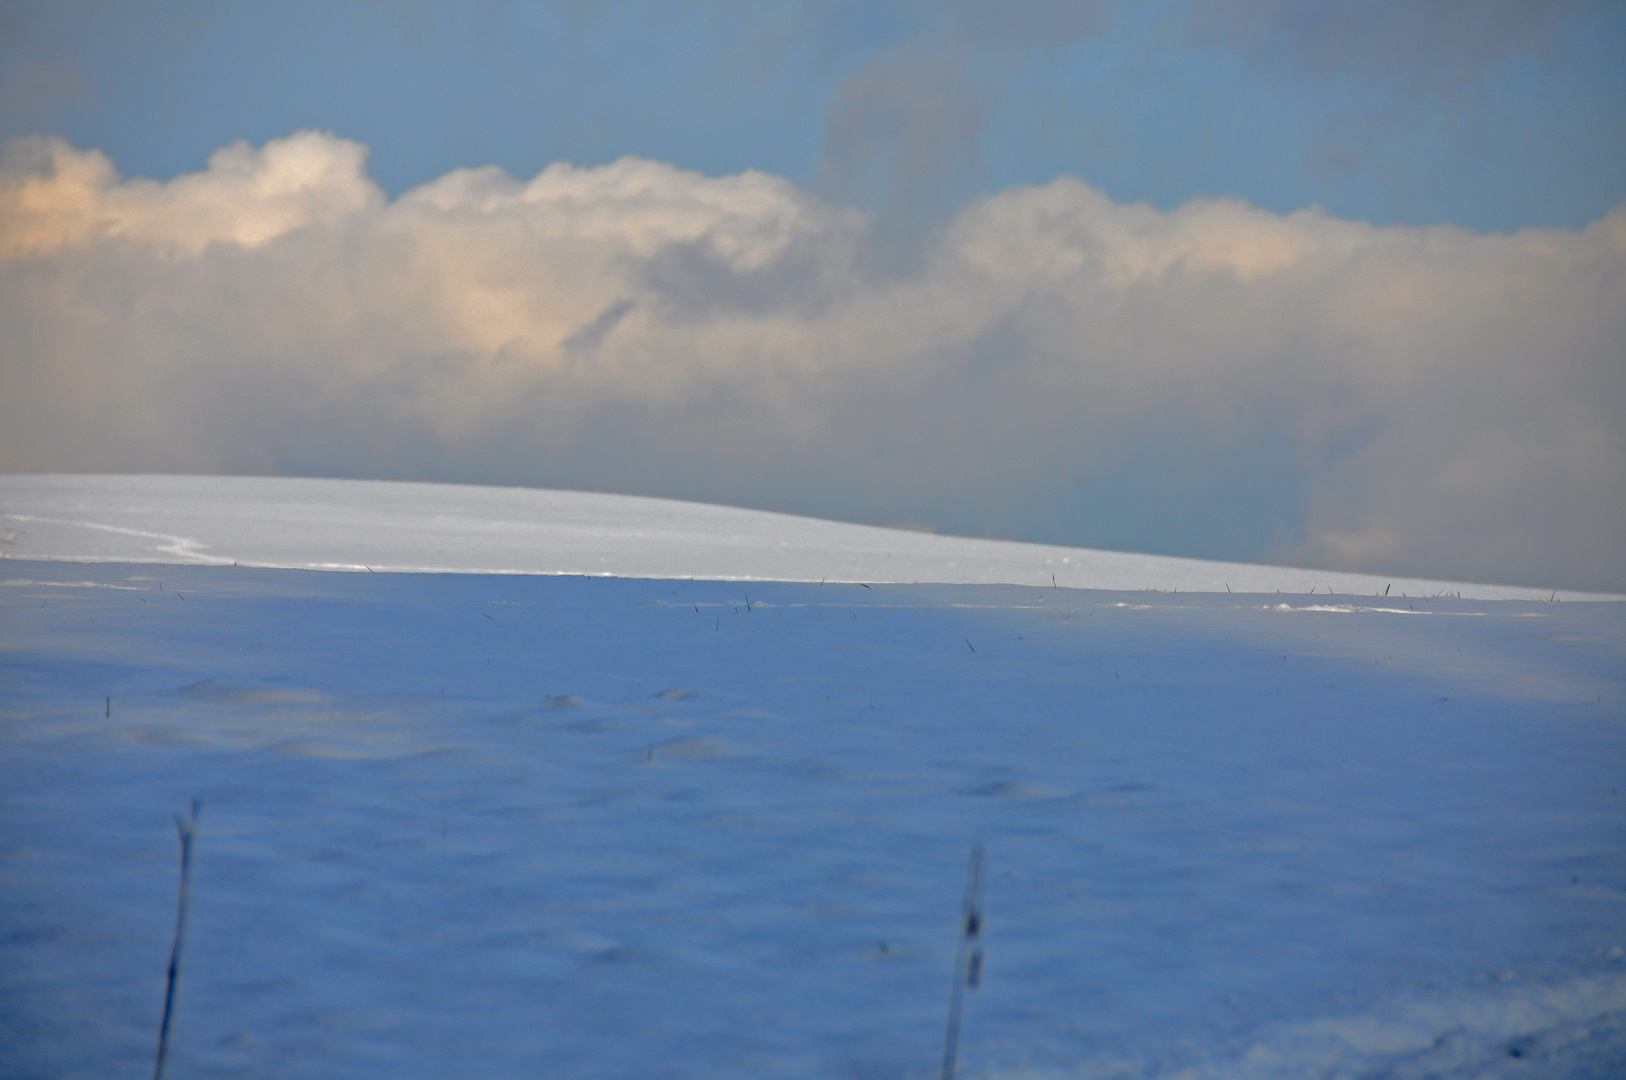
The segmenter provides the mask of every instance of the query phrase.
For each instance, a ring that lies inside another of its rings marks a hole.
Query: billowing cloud
[[[1197,200],[1169,211],[1116,203],[1074,178],[1007,190],[964,206],[906,272],[875,259],[872,221],[765,173],[710,178],[638,158],[586,170],[559,163],[524,181],[494,169],[456,171],[389,201],[366,174],[364,147],[327,134],[304,132],[264,145],[223,148],[205,171],[164,182],[120,178],[106,157],[45,138],[10,143],[0,167],[0,470],[141,470],[366,475],[527,483],[674,495],[880,522],[914,520],[957,531],[1386,571],[1597,587],[1626,586],[1626,206],[1583,229],[1480,234],[1454,228],[1377,227],[1308,210],[1282,216],[1233,200]]]

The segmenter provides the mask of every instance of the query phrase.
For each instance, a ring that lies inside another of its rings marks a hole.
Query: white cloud
[[[204,172],[185,175],[164,184],[140,179],[120,182],[104,154],[78,152],[59,139],[31,138],[8,142],[3,163],[5,220],[0,223],[0,257],[50,253],[121,239],[144,244],[175,255],[197,256],[212,242],[255,248],[306,226],[332,223],[356,211],[380,206],[383,195],[365,174],[365,147],[306,130],[257,150],[242,141],[214,152]]]
[[[1364,569],[1598,586],[1626,586],[1626,207],[1584,230],[1485,235],[1452,228],[1375,227],[1309,210],[1281,216],[1232,200],[1199,200],[1170,211],[1116,203],[1074,179],[1001,192],[962,209],[908,272],[878,270],[868,220],[763,173],[711,178],[636,158],[589,170],[556,164],[526,182],[492,169],[456,171],[388,202],[367,176],[363,146],[304,131],[260,148],[228,146],[203,171],[164,182],[119,178],[105,157],[42,138],[9,144],[0,173],[0,469],[283,471],[497,480],[663,493],[872,520],[926,520],[944,528],[1242,557],[1266,555]]]

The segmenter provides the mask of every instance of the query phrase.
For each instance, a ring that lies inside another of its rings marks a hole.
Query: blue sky
[[[1196,196],[1236,195],[1279,212],[1319,203],[1338,215],[1383,223],[1451,222],[1478,229],[1586,224],[1626,196],[1626,7],[1613,3],[1102,3],[499,3],[91,3],[5,4],[0,63],[0,121],[5,135],[53,133],[109,153],[127,173],[163,178],[201,167],[212,149],[241,138],[258,143],[306,126],[327,129],[371,146],[373,175],[393,194],[459,166],[494,164],[527,176],[555,159],[595,165],[631,153],[718,175],[755,167],[875,207],[925,200],[937,209],[998,188],[1074,174],[1123,201],[1146,200],[1165,208]],[[909,178],[897,162],[914,152],[927,175]]]
[[[1144,5],[1039,0],[899,2],[137,4],[65,2],[0,5],[0,471],[271,473],[523,484],[668,496],[975,535],[1445,578],[1626,590],[1626,15],[1626,4],[1513,0],[1172,0]]]

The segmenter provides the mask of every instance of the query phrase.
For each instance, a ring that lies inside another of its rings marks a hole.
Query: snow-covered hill
[[[1430,595],[1449,593],[1477,599],[1590,598],[1571,591],[1374,576],[945,536],[662,499],[550,490],[365,481],[224,477],[33,475],[0,477],[0,524],[12,537],[0,551],[22,558],[388,571],[581,574],[642,578],[1056,585],[1075,588],[1196,592]]]

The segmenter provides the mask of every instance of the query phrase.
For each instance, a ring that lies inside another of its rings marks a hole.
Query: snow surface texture
[[[19,558],[234,565],[341,570],[578,574],[644,578],[1055,585],[1089,589],[1320,593],[1417,596],[1450,593],[1473,599],[1585,599],[1602,594],[1396,578],[934,535],[670,500],[564,491],[390,482],[233,477],[0,475],[0,553]]]
[[[1082,591],[1005,585],[836,585],[50,563],[18,559],[0,566],[0,1076],[134,1077],[151,1068],[177,884],[172,814],[204,799],[171,1077],[935,1077],[966,852],[979,837],[988,849],[984,984],[966,1001],[963,1077],[1615,1077],[1626,1075],[1625,614],[1622,604]],[[179,509],[159,525],[101,507],[59,517],[191,540],[191,558],[237,556]]]

